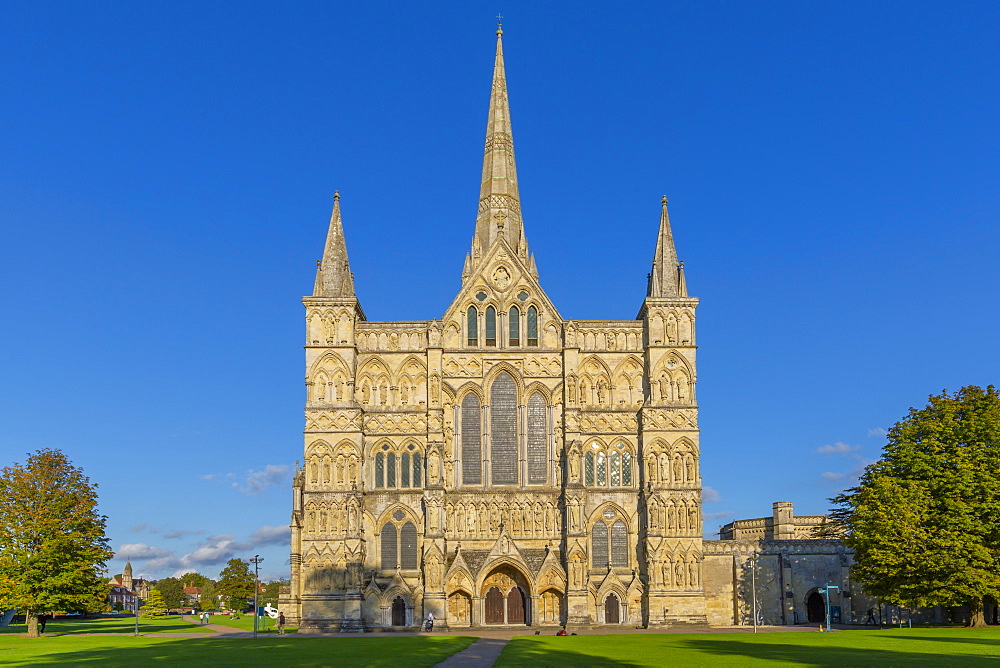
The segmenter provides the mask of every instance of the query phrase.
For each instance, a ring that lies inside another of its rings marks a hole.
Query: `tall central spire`
[[[476,227],[476,234],[473,244],[473,261],[492,246],[497,237],[503,237],[514,252],[527,261],[527,246],[524,235],[519,196],[502,45],[502,30],[498,25],[495,62],[486,137],[480,199]]]

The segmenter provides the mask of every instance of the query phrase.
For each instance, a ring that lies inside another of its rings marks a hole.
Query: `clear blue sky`
[[[98,483],[113,547],[131,555],[137,573],[158,577],[191,567],[213,577],[230,556],[264,555],[264,576],[287,574],[290,470],[303,451],[303,295],[310,291],[335,189],[340,189],[350,257],[362,306],[373,321],[440,317],[456,292],[474,225],[498,8],[505,14],[505,51],[526,230],[546,291],[566,318],[633,318],[643,299],[662,195],[669,195],[675,236],[699,310],[699,393],[707,533],[730,519],[767,515],[774,500],[794,501],[798,513],[817,513],[883,445],[883,430],[933,392],[998,381],[1000,214],[999,5],[994,2],[481,3],[43,2],[0,3],[0,282],[2,286],[0,464],[41,447],[60,447]]]

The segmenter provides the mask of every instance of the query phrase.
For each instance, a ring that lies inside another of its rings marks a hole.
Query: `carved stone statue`
[[[570,472],[570,482],[579,482],[580,478],[580,457],[578,453],[574,452],[570,452],[568,455]]]

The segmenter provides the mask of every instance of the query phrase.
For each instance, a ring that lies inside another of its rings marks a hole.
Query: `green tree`
[[[156,588],[162,595],[167,608],[170,609],[181,607],[186,601],[181,580],[172,577],[168,577],[157,581]]]
[[[227,606],[234,610],[242,610],[246,607],[248,600],[253,599],[255,580],[248,563],[238,559],[230,559],[221,573],[217,588],[219,592],[225,599]]]
[[[29,637],[38,637],[38,616],[47,610],[90,610],[103,608],[108,592],[103,580],[104,562],[113,556],[105,534],[106,518],[97,512],[97,487],[57,449],[42,449],[28,456],[27,462],[6,467],[0,471],[0,607],[25,609]]]
[[[177,579],[185,586],[199,587],[203,586],[205,582],[210,579],[205,576],[195,572],[188,572]]]
[[[277,606],[281,586],[288,586],[291,582],[286,579],[279,579],[267,583],[263,586],[263,590],[258,597],[258,606],[265,606],[269,604],[273,606]]]
[[[832,499],[835,505],[831,529],[844,531],[846,544],[856,552],[852,574],[867,592],[891,604],[911,607],[969,605],[968,626],[984,627],[983,598],[1000,596],[1000,395],[993,386],[984,389],[971,385],[955,393],[929,397],[928,406],[913,409],[890,429],[881,459],[865,470],[857,486]]]
[[[166,615],[168,607],[161,592],[157,589],[151,589],[145,602],[141,607],[141,615],[151,618],[158,618]]]
[[[218,607],[218,593],[215,584],[212,580],[206,579],[202,585],[199,600],[199,607],[203,610],[208,610]]]

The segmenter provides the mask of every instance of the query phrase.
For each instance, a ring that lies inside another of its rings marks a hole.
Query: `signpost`
[[[831,622],[830,589],[835,589],[839,590],[839,586],[827,584],[825,588],[818,590],[824,594],[826,613],[826,629],[829,633]]]

